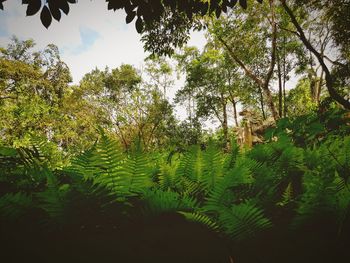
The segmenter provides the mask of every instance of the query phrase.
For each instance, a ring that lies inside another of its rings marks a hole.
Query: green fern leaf
[[[213,143],[209,143],[207,150],[204,152],[203,157],[203,172],[202,176],[200,180],[208,191],[210,191],[215,185],[223,176],[223,156],[220,150],[215,147]]]
[[[262,210],[258,208],[254,205],[250,203],[246,202],[238,205],[234,205],[230,208],[222,210],[219,216],[219,222],[222,226],[225,232],[234,239],[240,240],[248,238],[254,235],[260,231],[264,230],[272,226],[270,220],[265,217]]]
[[[219,225],[209,217],[205,215],[199,213],[193,212],[187,212],[179,211],[178,213],[182,214],[188,221],[199,223],[203,225],[216,232],[219,230]]]
[[[25,214],[29,209],[33,207],[33,201],[31,196],[27,194],[20,192],[14,193],[16,194],[10,193],[6,194],[1,197],[0,198],[0,213],[1,217],[8,218],[6,219],[14,220],[19,218]]]

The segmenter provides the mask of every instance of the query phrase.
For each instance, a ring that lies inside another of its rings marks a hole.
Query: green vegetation
[[[322,1],[239,1],[243,8],[230,9],[237,1],[188,1],[188,6],[180,7],[180,1],[153,1],[153,7],[162,6],[161,10],[152,9],[150,16],[142,12],[144,1],[123,1],[120,7],[110,0],[111,9],[126,8],[129,22],[137,16],[136,26],[148,51],[152,53],[141,70],[125,63],[116,68],[94,69],[84,75],[79,83],[73,85],[70,70],[61,58],[58,47],[52,44],[38,51],[33,40],[20,40],[14,36],[10,45],[0,47],[0,242],[5,262],[21,262],[27,260],[38,262],[338,262],[346,262],[350,240],[350,123],[349,102],[350,56],[348,40],[349,24],[345,15],[350,4],[344,0]],[[62,1],[56,6],[49,0],[41,11],[46,13],[43,22],[48,28],[53,17],[57,19],[72,1]],[[206,46],[202,49],[182,45],[188,40],[188,32],[193,27],[206,29]],[[24,1],[32,15],[41,9],[41,1]],[[179,106],[185,107],[188,115],[180,121],[175,113]],[[174,93],[175,73],[183,76],[184,82]],[[208,121],[218,122],[217,128],[208,129]]]
[[[30,223],[38,232],[45,231],[55,232],[83,226],[90,227],[94,224],[109,228],[111,223],[99,220],[112,220],[112,224],[118,228],[129,227],[128,222],[148,221],[162,214],[179,214],[191,222],[203,225],[224,239],[235,248],[234,244],[244,244],[254,250],[254,242],[265,237],[283,243],[278,245],[282,251],[273,256],[271,251],[264,252],[277,262],[292,244],[294,238],[302,238],[305,243],[310,242],[310,248],[299,248],[299,253],[313,260],[322,256],[338,258],[342,255],[340,250],[335,250],[329,254],[316,251],[317,247],[327,245],[341,245],[348,239],[350,194],[348,182],[350,167],[350,128],[345,126],[333,133],[327,132],[327,127],[320,124],[314,116],[306,116],[317,128],[304,132],[290,130],[286,127],[305,125],[298,120],[282,119],[275,129],[270,130],[265,144],[258,145],[250,150],[242,150],[233,142],[230,152],[224,153],[213,141],[209,141],[204,150],[195,145],[169,158],[165,154],[145,152],[138,141],[128,152],[124,152],[117,142],[102,133],[93,147],[72,159],[69,165],[62,167],[50,168],[50,147],[45,143],[34,144],[30,147],[17,149],[1,146],[1,190],[0,207],[2,225],[12,228]],[[308,138],[306,145],[297,145],[300,137]],[[244,261],[247,255],[241,255],[243,250],[235,253]],[[330,122],[339,122],[327,114]],[[322,239],[317,241],[313,240],[315,234]],[[92,214],[97,221],[91,222]]]

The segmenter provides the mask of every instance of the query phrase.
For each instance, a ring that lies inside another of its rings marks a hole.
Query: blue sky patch
[[[78,55],[85,52],[91,48],[97,39],[99,39],[101,36],[98,32],[93,30],[93,29],[86,27],[80,27],[79,32],[80,30],[81,44],[70,49],[70,53],[73,55]]]

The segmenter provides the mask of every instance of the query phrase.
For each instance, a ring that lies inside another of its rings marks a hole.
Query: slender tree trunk
[[[238,121],[237,106],[238,101],[236,101],[235,97],[231,91],[229,91],[229,96],[230,94],[229,99],[232,104],[233,108],[233,110],[234,118],[236,127],[240,126],[239,125]]]
[[[316,92],[318,79],[317,81],[317,74],[316,76],[315,72],[310,73],[309,71],[308,76],[310,83],[310,90],[311,98],[312,102],[316,102]]]
[[[236,127],[240,126],[239,125],[238,121],[237,108],[237,103],[234,99],[232,102],[234,113],[234,118]]]
[[[322,69],[321,73],[320,78],[318,82],[317,88],[316,99],[317,105],[319,105],[320,101],[321,90],[323,85],[324,72]]]
[[[264,104],[264,99],[262,89],[259,85],[260,102],[261,109],[262,113],[263,119],[266,120],[266,115],[264,107],[265,107]]]
[[[271,111],[273,117],[275,121],[279,119],[278,113],[275,107],[275,103],[274,105],[272,94],[268,86],[268,83],[264,83],[266,84],[263,87],[263,91],[264,91],[267,103],[268,106]]]
[[[221,101],[222,105],[223,117],[222,125],[224,136],[224,149],[227,149],[228,147],[228,126],[227,109],[227,104],[226,100],[223,95],[222,93],[221,96]]]
[[[283,103],[284,101],[283,110],[283,117],[286,117],[287,115],[287,108],[286,91],[286,58],[286,52],[285,48],[286,42],[286,38],[284,35],[283,40],[283,73]]]
[[[190,121],[192,124],[192,117],[191,102],[191,98],[189,95],[188,102],[188,112]]]
[[[278,96],[279,98],[279,116],[282,116],[283,112],[283,102],[282,85],[282,75],[281,70],[280,57],[278,53],[277,56],[277,64],[278,74],[279,90]]]

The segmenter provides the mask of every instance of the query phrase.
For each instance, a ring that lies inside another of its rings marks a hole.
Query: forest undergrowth
[[[137,140],[128,152],[101,131],[99,140],[88,150],[71,158],[69,164],[63,167],[56,164],[50,153],[48,143],[34,138],[31,147],[17,148],[1,146],[0,153],[1,179],[0,183],[1,247],[10,262],[84,262],[222,262],[339,262],[345,254],[349,241],[350,220],[349,216],[350,194],[348,183],[350,167],[350,128],[346,112],[336,108],[324,114],[312,113],[292,119],[285,118],[265,133],[265,141],[251,149],[239,147],[233,138],[229,151],[223,151],[213,139],[202,145],[193,145],[181,152],[157,151],[144,151]]]

